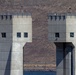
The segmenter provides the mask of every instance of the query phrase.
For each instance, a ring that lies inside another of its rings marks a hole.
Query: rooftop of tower
[[[49,13],[48,16],[51,16],[49,15],[54,16],[60,16],[58,15],[62,16],[65,15],[65,16],[69,15],[67,16],[74,16],[72,15],[76,16],[76,13],[73,13],[70,12],[66,13]]]
[[[28,12],[27,13],[21,12],[23,13],[20,12],[16,13],[18,12],[14,13],[8,13],[2,12],[4,13],[0,13],[0,15],[13,15],[11,16],[16,15],[22,15],[31,16],[32,14]]]

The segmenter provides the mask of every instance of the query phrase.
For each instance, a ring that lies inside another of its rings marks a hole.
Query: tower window
[[[21,37],[21,33],[19,32],[17,32],[17,37],[20,38]]]
[[[53,18],[53,16],[50,16],[51,21]]]
[[[12,19],[12,15],[10,15],[10,19]]]
[[[1,15],[1,19],[3,20],[3,15]]]
[[[74,33],[72,31],[70,34],[70,37],[74,37]]]
[[[6,19],[8,19],[8,16],[6,14]]]
[[[57,16],[55,16],[55,21],[57,18]]]
[[[24,32],[24,37],[28,37],[28,33],[26,32]]]
[[[59,16],[59,21],[61,18],[61,16]]]
[[[2,37],[2,38],[6,38],[6,33],[1,33]]]
[[[63,16],[63,20],[65,20],[65,16]]]
[[[55,37],[59,37],[59,33],[55,33]]]

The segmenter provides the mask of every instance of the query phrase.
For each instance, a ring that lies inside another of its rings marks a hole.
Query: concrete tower
[[[32,42],[32,20],[31,15],[27,14],[1,14],[0,17],[0,75],[23,75],[23,49],[24,45],[28,42]]]
[[[59,75],[76,75],[76,63],[75,65],[76,61],[76,49],[75,51],[76,45],[76,14],[66,13],[68,14],[49,14],[48,19],[48,30],[49,34],[48,37],[49,41],[54,42],[56,46],[56,74]]]

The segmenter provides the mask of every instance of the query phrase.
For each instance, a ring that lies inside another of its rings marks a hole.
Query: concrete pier
[[[56,72],[57,70],[57,75],[76,75],[76,49],[75,51],[76,45],[76,13],[60,13],[62,14],[55,13],[51,13],[50,15],[49,13],[48,20],[48,38],[50,42],[54,42],[56,46],[56,70],[57,68]]]
[[[72,67],[73,61],[72,62],[73,59],[72,54],[73,56],[72,51],[72,47],[71,46],[67,46],[67,44],[63,43],[58,44],[60,43],[56,43],[56,47],[57,45],[56,50],[56,69],[57,67],[56,74],[59,75],[73,75],[72,68],[73,70],[73,65]]]
[[[65,67],[63,66],[63,50],[62,47],[63,45],[61,44],[59,47],[58,46],[56,46],[56,75],[63,75],[64,71],[63,71],[63,67]],[[61,45],[62,45],[62,46]]]
[[[71,72],[72,66],[72,61],[70,61],[74,58],[71,57],[72,52],[71,54],[71,49],[68,50],[70,50],[68,54],[69,58],[68,56],[69,60],[69,69],[68,67],[69,71],[69,75],[72,75],[72,70]],[[66,73],[66,75],[67,75],[67,74]]]
[[[13,43],[12,51],[11,58],[11,71],[10,75],[23,75],[23,46],[25,46],[20,43]]]
[[[23,75],[23,49],[24,45],[28,42],[32,42],[32,18],[30,14],[26,14],[22,13],[18,14],[20,13],[16,14],[18,13],[14,14],[1,14],[0,17],[0,75]]]

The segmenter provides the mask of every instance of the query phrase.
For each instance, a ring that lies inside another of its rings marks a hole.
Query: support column
[[[73,75],[73,71],[72,73],[73,69],[72,71],[73,67],[72,64],[73,66],[73,60],[72,47],[67,45],[68,44],[64,43],[58,44],[58,42],[56,46],[57,46],[56,50],[57,48],[56,53],[56,68],[57,68],[56,72],[57,74],[55,75]]]
[[[23,75],[23,45],[20,43],[13,43],[12,48],[11,63],[11,74],[9,75]]]
[[[74,66],[73,64],[74,68],[74,75],[76,75],[76,48],[75,50],[76,46],[76,42],[74,45],[75,46],[74,51],[74,57],[73,62],[74,60]]]
[[[71,65],[72,67],[71,62],[72,62],[71,59],[71,47],[69,50],[68,56],[69,54],[69,69],[68,67],[69,71],[69,75],[73,74],[71,72],[71,67],[72,69]]]
[[[67,45],[66,50],[66,75],[71,75],[72,73],[72,50],[71,46],[68,47]]]
[[[73,54],[73,75],[76,75],[75,72],[75,64],[76,66],[75,60],[76,56],[75,58],[75,52],[76,52],[74,47],[72,52]]]
[[[64,68],[63,65],[63,44],[62,43],[60,44],[57,43],[56,46],[56,75],[64,75],[63,72],[64,72],[63,69]]]
[[[7,43],[0,43],[0,75],[10,75],[10,66],[11,62],[10,64],[11,60],[11,43],[9,42]]]
[[[63,43],[63,48],[62,46],[63,50],[63,75],[66,75],[66,45],[67,44]]]

